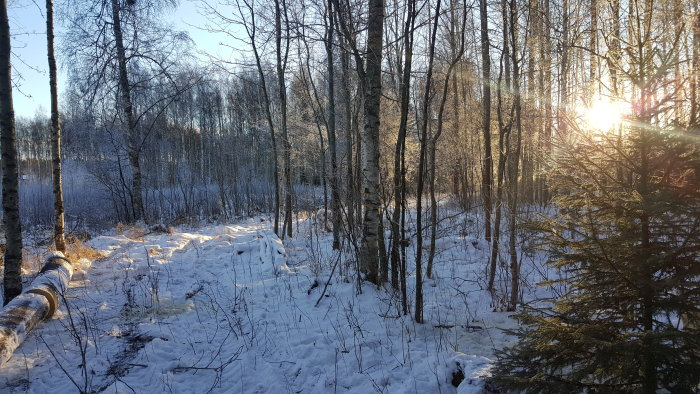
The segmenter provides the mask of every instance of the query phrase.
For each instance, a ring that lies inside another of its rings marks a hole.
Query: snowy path
[[[33,333],[0,372],[0,392],[73,393],[79,389],[87,392],[150,393],[233,393],[418,392],[481,392],[484,384],[478,377],[488,370],[495,342],[503,342],[503,336],[497,328],[510,323],[504,314],[488,312],[488,301],[467,277],[478,271],[479,244],[465,240],[469,253],[450,256],[449,244],[442,252],[450,262],[437,266],[443,282],[439,287],[433,280],[426,283],[426,325],[415,325],[410,318],[397,314],[397,300],[368,287],[360,294],[337,273],[319,307],[315,307],[335,256],[324,239],[312,245],[304,239],[287,242],[290,257],[264,221],[251,219],[239,225],[215,226],[191,232],[149,235],[139,241],[122,236],[102,236],[91,241],[92,246],[108,255],[82,274],[76,275],[67,296],[69,309],[63,306],[55,318]],[[465,371],[466,379],[457,390],[449,383],[456,361]],[[326,267],[318,277],[314,275],[320,262]]]

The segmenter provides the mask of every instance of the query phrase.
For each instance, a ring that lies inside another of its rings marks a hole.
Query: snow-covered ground
[[[425,324],[418,324],[400,313],[401,301],[390,289],[377,289],[365,283],[360,294],[352,277],[352,253],[331,251],[330,234],[311,231],[322,226],[303,221],[295,238],[282,242],[271,232],[269,222],[258,217],[230,225],[219,225],[129,238],[125,235],[99,236],[89,244],[108,256],[76,272],[61,309],[52,320],[38,327],[0,370],[0,392],[63,393],[87,392],[148,393],[316,393],[339,392],[364,393],[467,393],[484,391],[484,382],[494,358],[494,350],[513,341],[500,330],[515,325],[508,313],[495,311],[490,296],[484,289],[488,245],[471,232],[464,215],[444,222],[446,236],[439,238],[434,278],[425,282]],[[460,368],[466,377],[457,388],[452,385],[453,373]],[[409,266],[409,300],[413,299],[414,274]],[[335,261],[341,262],[326,286]],[[409,262],[414,260],[409,248]]]

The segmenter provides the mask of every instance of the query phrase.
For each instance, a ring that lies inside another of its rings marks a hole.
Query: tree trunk
[[[590,0],[590,37],[589,47],[590,51],[589,57],[590,61],[589,80],[589,102],[600,93],[598,87],[600,81],[598,77],[598,53],[597,49],[598,19],[598,7],[597,0]]]
[[[503,62],[505,75],[505,86],[504,86],[507,91],[510,91],[511,85],[511,59],[509,55],[510,51],[510,44],[509,27],[506,22],[508,19],[508,0],[501,0],[501,14],[503,22],[503,29],[502,33],[503,43],[503,49],[504,57],[500,60]]]
[[[558,125],[559,131],[562,135],[566,135],[568,127],[567,125],[566,114],[568,102],[568,90],[569,46],[569,21],[568,0],[563,0],[563,23],[562,56],[560,72],[559,100],[558,117]]]
[[[521,150],[522,126],[521,115],[520,77],[517,38],[517,17],[516,0],[510,0],[510,32],[512,45],[511,50],[513,69],[514,113],[515,119],[516,133],[515,150],[512,158],[511,165],[510,187],[511,191],[509,209],[509,247],[511,279],[511,293],[508,311],[515,311],[519,298],[519,291],[520,273],[516,246],[517,236],[517,210],[519,195],[519,187],[518,172]]]
[[[354,221],[358,223],[358,227],[362,225],[363,221],[363,174],[362,176],[363,170],[362,158],[364,153],[363,144],[363,139],[364,125],[361,130],[361,119],[360,112],[364,110],[364,94],[361,96],[357,95],[356,99],[355,110],[353,113],[353,133],[356,144],[354,162],[355,162],[354,171],[355,189],[352,191],[354,196],[353,199],[355,206],[354,211],[356,215]]]
[[[384,208],[380,212],[378,227],[378,239],[379,261],[380,262],[379,279],[380,283],[386,283],[389,279],[388,280],[389,270],[388,263],[389,263],[387,254],[386,245],[384,223]]]
[[[341,225],[340,206],[340,200],[338,188],[338,174],[336,140],[335,98],[335,86],[334,73],[333,50],[334,31],[333,14],[333,5],[332,0],[328,0],[327,5],[328,18],[326,47],[327,59],[328,99],[328,126],[327,130],[331,165],[330,183],[331,189],[331,202],[333,233],[333,239],[332,248],[336,250],[340,248],[340,229]]]
[[[323,133],[320,122],[322,122],[325,128],[327,137],[330,137],[330,123],[331,119],[327,119],[323,112],[323,105],[318,93],[311,71],[310,65],[311,61],[311,51],[305,39],[304,44],[306,50],[305,63],[302,67],[301,73],[302,83],[313,112],[314,120],[318,133],[320,145],[321,167],[321,174],[323,194],[323,209],[324,211],[323,224],[324,231],[328,231],[328,194],[326,158],[326,151]],[[299,50],[299,57],[301,60],[301,50]],[[331,120],[335,123],[335,117]],[[335,146],[335,139],[333,143]]]
[[[490,242],[492,238],[491,225],[492,201],[492,178],[493,170],[490,127],[491,119],[491,101],[490,72],[491,67],[490,54],[490,45],[488,31],[488,19],[487,0],[480,0],[480,16],[482,71],[482,128],[484,148],[484,158],[482,170],[482,192],[484,207],[484,217],[485,237],[486,241]]]
[[[47,34],[47,53],[49,69],[51,102],[51,109],[52,149],[54,209],[55,218],[54,231],[54,242],[56,250],[65,253],[66,249],[64,234],[64,210],[62,184],[61,159],[61,131],[58,107],[57,76],[56,63],[54,53],[54,35],[53,12],[53,0],[46,0]]]
[[[541,169],[538,174],[537,188],[539,197],[537,200],[540,204],[546,204],[549,199],[547,175],[545,170],[551,150],[552,122],[552,105],[551,61],[550,16],[550,5],[549,0],[544,0],[542,15],[539,21],[540,45],[539,57],[540,65],[539,78],[540,112],[544,119],[541,131],[542,134],[540,138],[543,158],[539,160],[539,166]]]
[[[118,62],[119,86],[121,105],[127,124],[128,157],[132,172],[132,203],[133,217],[134,221],[141,221],[144,217],[144,209],[142,197],[142,177],[140,165],[140,143],[136,128],[135,118],[134,114],[127,68],[127,60],[123,40],[123,36],[121,22],[121,7],[118,0],[112,0],[111,4],[113,33],[115,38],[116,52]]]
[[[56,252],[47,258],[46,262],[41,270],[24,293],[15,298],[13,302],[3,308],[0,314],[0,366],[10,359],[16,349],[33,329],[43,320],[51,319],[59,306],[60,301],[59,297],[63,297],[73,273],[73,264],[64,257],[62,253]]]
[[[22,233],[19,206],[19,189],[18,154],[16,143],[16,134],[12,94],[10,29],[7,11],[7,0],[0,0],[0,140],[2,163],[2,191],[3,221],[6,241],[4,257],[4,277],[3,281],[4,293],[4,306],[22,292],[21,270],[22,256]]]
[[[364,211],[363,230],[360,251],[360,267],[367,281],[377,284],[379,280],[378,275],[379,257],[378,244],[380,212],[379,183],[379,137],[381,90],[381,70],[383,42],[384,8],[384,0],[370,0],[368,5],[367,56],[365,75],[364,106],[365,123],[363,137],[363,162],[362,171]]]
[[[271,102],[268,92],[265,75],[262,66],[262,61],[255,42],[257,25],[256,27],[255,14],[252,7],[248,5],[250,14],[250,25],[245,24],[244,27],[249,38],[255,59],[263,97],[265,105],[265,115],[269,127],[274,163],[273,175],[274,179],[274,216],[273,231],[278,236],[282,235],[279,230],[280,208],[280,199],[279,156],[276,139],[276,134],[274,124],[272,117]],[[244,14],[240,17],[245,19]]]
[[[420,148],[417,185],[416,224],[417,239],[416,246],[416,291],[414,320],[418,323],[423,323],[423,297],[422,286],[423,282],[422,273],[422,249],[423,245],[422,208],[422,198],[426,168],[426,146],[429,142],[427,132],[430,113],[429,109],[431,100],[431,93],[433,66],[436,38],[440,13],[441,0],[437,0],[429,50],[428,66],[421,115],[422,116],[420,129]]]
[[[435,192],[436,164],[436,148],[443,129],[443,118],[448,95],[449,82],[454,69],[463,56],[465,48],[466,14],[466,8],[463,12],[463,18],[458,30],[462,33],[459,39],[460,45],[459,49],[453,48],[453,56],[446,73],[437,118],[437,129],[430,142],[429,184],[429,188],[431,216],[431,230],[430,243],[426,273],[427,278],[432,278],[432,272],[434,259],[436,251],[437,226],[438,224],[437,215],[438,217],[437,202]],[[453,20],[450,22],[454,25],[457,22]],[[452,37],[454,41],[458,37]]]
[[[407,315],[410,313],[408,305],[407,288],[407,256],[406,249],[408,245],[408,242],[401,242],[400,275],[401,301],[403,315]],[[402,208],[401,212],[400,233],[402,241],[406,239],[406,211],[405,207],[406,199],[406,189],[404,186],[401,191],[401,200]],[[405,163],[405,155],[403,155],[401,167],[403,175],[405,173],[406,166]]]
[[[346,152],[347,182],[346,199],[347,233],[353,233],[355,224],[354,218],[355,214],[354,209],[355,201],[354,196],[355,184],[353,158],[353,143],[352,120],[352,107],[350,87],[349,66],[348,52],[344,51],[341,53],[342,83],[342,91],[344,106],[344,125],[346,141]]]
[[[700,126],[700,74],[700,11],[696,11],[693,23],[693,34],[691,70],[691,84],[690,88],[691,92],[690,125],[696,127]]]
[[[405,174],[401,165],[405,152],[405,143],[408,120],[410,85],[412,66],[413,42],[413,35],[416,15],[415,6],[415,0],[408,0],[407,4],[408,8],[404,30],[404,46],[405,50],[404,57],[403,73],[400,86],[400,120],[395,149],[393,179],[394,210],[392,214],[391,227],[391,234],[392,238],[390,255],[392,268],[391,283],[394,288],[398,288],[399,284],[400,252],[400,245],[403,241],[400,231],[400,223],[403,206],[402,192],[405,187]]]
[[[315,105],[314,107],[315,121],[319,137],[320,146],[321,176],[323,195],[323,207],[324,211],[323,226],[324,231],[328,231],[328,190],[327,179],[326,156],[326,151],[323,133],[318,118],[321,114],[316,114]],[[307,93],[310,100],[315,100],[308,91],[308,82],[304,84],[307,86]],[[326,122],[326,132],[328,135],[328,125]],[[311,73],[309,68],[308,73],[310,79],[311,77]],[[314,95],[316,95],[316,89],[314,86]]]
[[[611,0],[610,9],[611,7],[612,29],[612,33],[610,36],[610,43],[609,54],[607,58],[611,84],[611,88],[613,95],[617,97],[619,95],[618,80],[618,69],[620,66],[619,62],[621,54],[620,51],[620,35],[621,31],[620,24],[620,0]]]
[[[639,261],[641,283],[639,283],[642,300],[640,322],[643,327],[644,333],[641,339],[644,345],[642,369],[642,392],[649,394],[656,393],[658,388],[657,364],[654,344],[656,335],[654,327],[654,318],[657,313],[654,307],[654,285],[657,280],[649,256],[653,256],[650,225],[653,219],[648,208],[641,210],[640,220],[641,261]],[[636,18],[638,29],[634,38],[638,58],[637,65],[636,86],[639,90],[639,101],[636,106],[637,112],[635,117],[640,120],[642,124],[652,124],[652,96],[656,93],[649,90],[649,80],[654,77],[647,75],[646,68],[648,66],[647,53],[655,50],[647,46],[651,45],[649,38],[653,8],[649,0],[643,2],[643,6],[636,4]],[[650,133],[645,127],[635,127],[638,134],[639,153],[640,157],[639,177],[636,181],[637,190],[641,199],[640,203],[642,207],[651,207],[655,198],[651,195],[650,184],[651,178]]]
[[[497,112],[499,131],[499,142],[498,140],[499,155],[494,206],[495,213],[491,251],[489,272],[488,285],[487,289],[495,296],[495,289],[494,285],[496,272],[499,259],[500,237],[500,227],[502,215],[503,186],[503,182],[505,175],[506,157],[508,157],[508,151],[511,122],[506,123],[503,114],[503,92],[505,87],[501,85],[503,70],[503,63],[502,60],[498,79],[497,100]],[[501,57],[508,57],[509,53],[504,51]]]
[[[281,24],[282,12],[286,13],[286,2],[281,7],[280,0],[275,0],[275,22],[276,64],[281,116],[281,124],[283,151],[283,175],[285,184],[284,191],[285,196],[284,203],[284,219],[282,229],[282,235],[284,238],[285,232],[288,237],[292,237],[292,191],[291,168],[291,147],[288,136],[287,123],[287,99],[285,78],[286,58],[286,51],[290,47],[287,41],[284,57],[282,51],[282,28]],[[287,40],[289,39],[287,34]]]
[[[439,134],[441,134],[442,130],[441,122],[442,114],[438,114],[438,119],[437,130],[434,137],[430,139],[427,155],[428,159],[427,170],[428,191],[430,204],[430,239],[426,269],[426,278],[432,278],[433,265],[436,252],[435,244],[437,239],[438,215],[438,208],[435,190],[436,166],[436,159],[435,157]]]

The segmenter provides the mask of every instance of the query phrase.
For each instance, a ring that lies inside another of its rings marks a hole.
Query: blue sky
[[[30,1],[24,0],[9,1],[8,8],[12,40],[13,94],[15,112],[17,116],[31,116],[43,105],[42,112],[48,113],[50,106],[48,84],[48,68],[46,55],[45,20],[45,11]]]
[[[15,112],[17,117],[32,117],[38,111],[50,117],[50,104],[46,47],[45,2],[40,0],[10,0],[8,6],[12,38],[13,94]],[[206,25],[206,19],[199,14],[196,2],[189,0],[181,0],[177,9],[162,16],[180,30],[187,31],[193,40],[198,51],[204,51],[221,56],[225,53],[230,56],[230,50],[224,50],[219,44],[225,37],[204,31],[196,27]],[[63,91],[66,73],[61,61],[61,52],[56,52],[59,67],[59,95]],[[55,16],[57,41],[68,39],[61,30],[60,20]],[[60,7],[60,2],[66,0],[58,0],[54,7]]]

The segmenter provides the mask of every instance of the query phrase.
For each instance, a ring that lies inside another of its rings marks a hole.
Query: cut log
[[[17,296],[0,311],[0,367],[6,362],[28,334],[43,320],[51,318],[58,308],[60,297],[67,288],[73,273],[73,265],[61,252],[55,252],[47,258],[39,274],[21,295]]]

